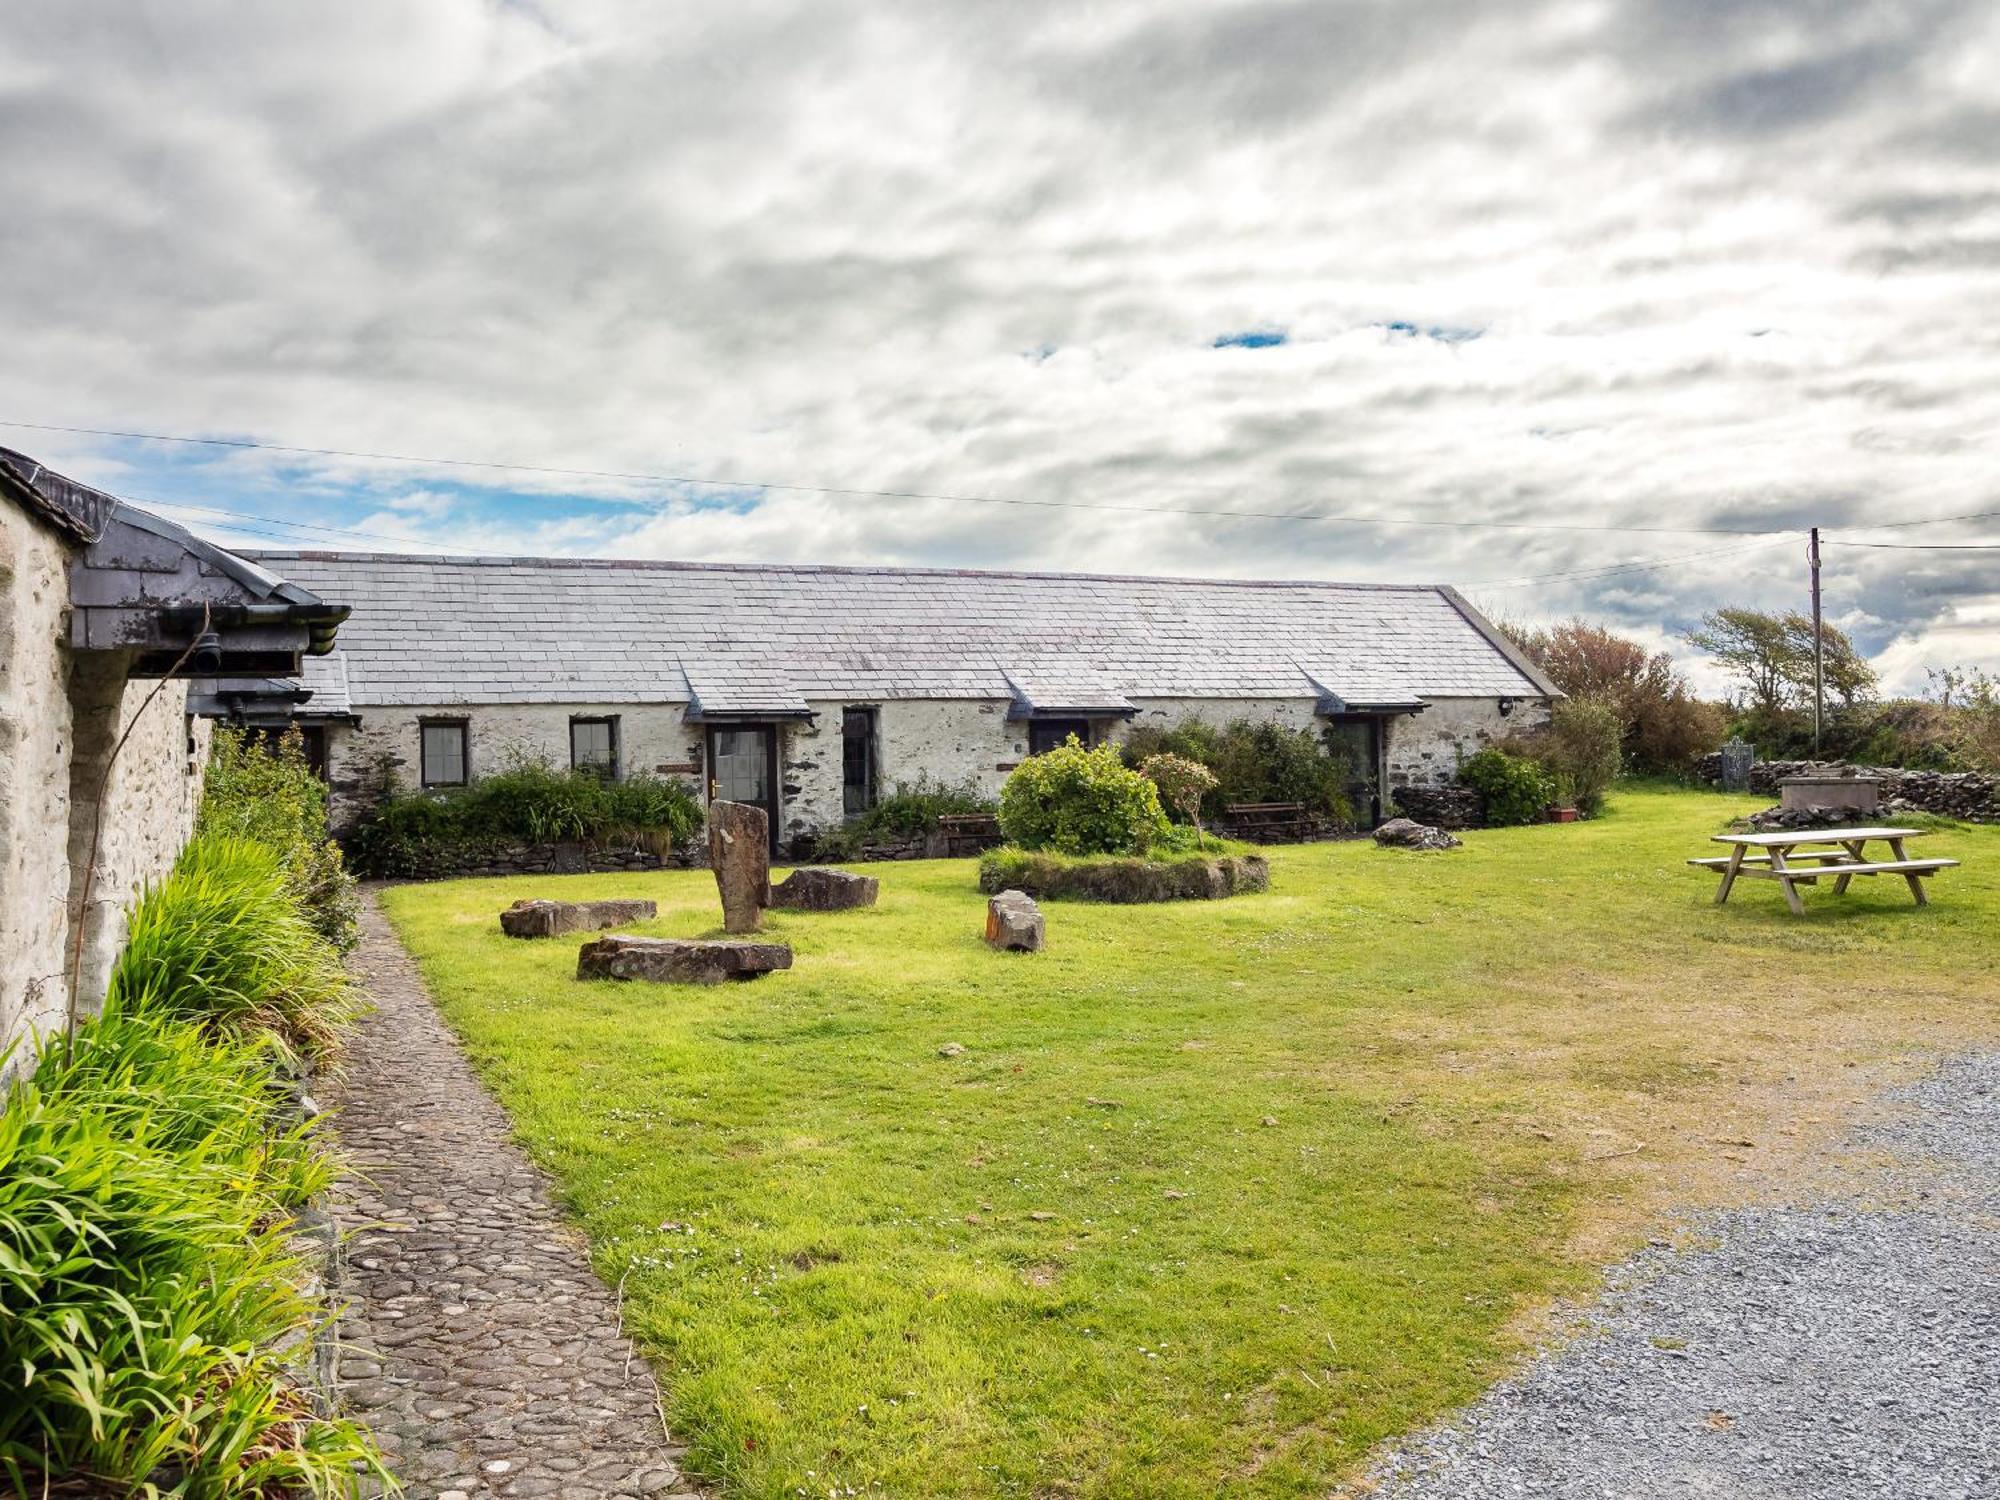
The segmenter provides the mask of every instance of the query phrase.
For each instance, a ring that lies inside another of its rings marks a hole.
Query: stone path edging
[[[334,1192],[333,1213],[343,1234],[338,1390],[346,1405],[371,1424],[412,1500],[557,1497],[561,1500],[699,1500],[678,1469],[681,1450],[665,1436],[653,1376],[620,1331],[616,1299],[590,1268],[580,1237],[562,1221],[544,1177],[513,1141],[509,1119],[476,1078],[371,895],[363,907],[361,944],[351,964],[377,1006],[351,1043],[337,1126],[354,1170]]]

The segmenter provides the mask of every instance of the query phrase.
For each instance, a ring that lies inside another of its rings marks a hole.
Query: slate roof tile
[[[1150,578],[911,569],[427,557],[393,554],[258,552],[247,554],[318,595],[354,606],[339,641],[354,707],[443,702],[688,702],[691,680],[705,711],[752,712],[840,698],[1019,698],[1008,676],[1058,696],[1113,694],[1104,705],[1138,697],[1319,697],[1321,685],[1355,701],[1396,693],[1426,697],[1542,696],[1550,690],[1490,638],[1491,627],[1444,587]]]

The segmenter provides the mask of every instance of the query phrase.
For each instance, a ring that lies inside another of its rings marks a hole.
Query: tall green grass
[[[335,952],[317,933],[290,888],[280,853],[259,841],[210,834],[190,842],[169,876],[146,891],[130,916],[127,945],[109,982],[111,1003],[120,1009],[200,1021],[220,1036],[270,1033],[293,1057],[322,1062],[331,1059],[355,1006],[350,984]]]
[[[353,1423],[316,1416],[294,1368],[327,1318],[312,1299],[289,1233],[290,1210],[327,1185],[336,1167],[315,1145],[310,1126],[288,1121],[278,1055],[256,1034],[217,1037],[205,1024],[114,1001],[71,1042],[49,1039],[31,1076],[12,1085],[0,1110],[0,1479],[22,1496],[59,1488],[210,1500],[301,1491],[334,1496],[387,1476],[367,1436]]]

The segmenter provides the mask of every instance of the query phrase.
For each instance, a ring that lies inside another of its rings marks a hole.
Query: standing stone
[[[583,931],[594,931],[654,918],[658,913],[655,901],[640,899],[611,899],[576,903],[524,898],[500,914],[500,925],[507,936],[541,938]]]
[[[1755,748],[1740,737],[1733,737],[1721,747],[1719,777],[1723,791],[1744,792],[1750,790],[1751,769],[1755,763]]]
[[[880,885],[876,878],[828,868],[801,867],[772,889],[770,904],[778,908],[823,912],[874,906]]]
[[[1045,942],[1045,922],[1036,902],[1023,891],[1009,889],[989,898],[985,940],[994,949],[1032,952],[1042,950]]]
[[[750,980],[770,971],[791,968],[792,952],[786,944],[728,940],[710,941],[613,936],[588,942],[579,950],[577,978],[637,980],[665,983],[706,984]]]
[[[707,822],[710,860],[722,902],[725,930],[732,933],[754,932],[761,928],[762,909],[772,904],[769,876],[769,825],[764,809],[751,805],[717,799],[709,805]]]

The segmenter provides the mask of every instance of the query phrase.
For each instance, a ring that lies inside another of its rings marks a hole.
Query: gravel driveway
[[[2000,1053],[1951,1059],[1924,1081],[1892,1097],[1890,1118],[1858,1130],[1848,1144],[1882,1156],[1848,1172],[1842,1196],[1801,1208],[1722,1211],[1691,1220],[1686,1249],[1652,1248],[1618,1269],[1586,1333],[1546,1353],[1447,1427],[1408,1441],[1375,1468],[1379,1496],[1402,1500],[1492,1500],[1496,1497],[1796,1497],[1800,1500],[1992,1500],[2000,1495]]]

